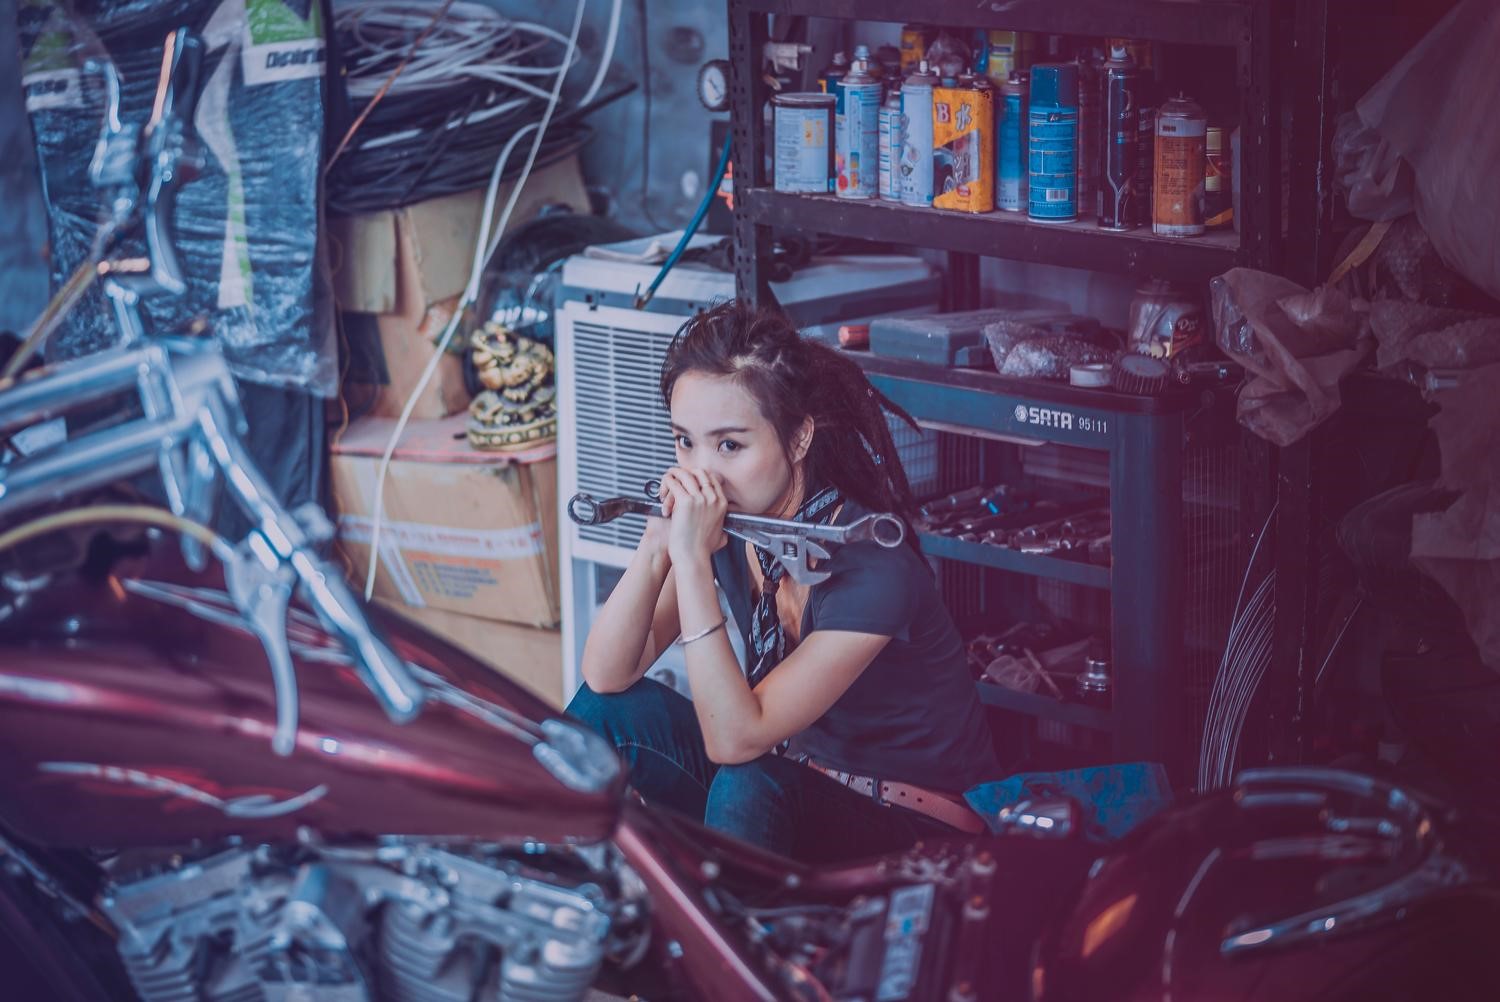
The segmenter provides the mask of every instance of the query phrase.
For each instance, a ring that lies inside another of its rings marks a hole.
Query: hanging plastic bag
[[[1340,187],[1345,191],[1347,207],[1352,216],[1372,221],[1394,220],[1414,210],[1414,182],[1411,170],[1391,143],[1363,123],[1354,111],[1339,116],[1332,143],[1335,171]]]
[[[1493,296],[1500,297],[1500,188],[1493,183],[1495,164],[1500,162],[1500,129],[1494,128],[1494,100],[1500,89],[1500,5],[1490,0],[1463,0],[1357,103],[1358,119],[1407,162],[1415,179],[1415,206],[1420,222],[1445,262]],[[1389,178],[1387,156],[1376,151],[1366,174],[1372,190],[1381,188]],[[1346,134],[1346,146],[1353,149],[1353,140]]]
[[[1368,352],[1369,341],[1361,338],[1363,322],[1353,300],[1340,290],[1324,286],[1311,292],[1288,279],[1251,269],[1236,268],[1210,281],[1211,307],[1219,348],[1246,368],[1249,377],[1239,393],[1237,419],[1254,433],[1281,447],[1293,443],[1334,413],[1340,404],[1339,381],[1359,364]]]

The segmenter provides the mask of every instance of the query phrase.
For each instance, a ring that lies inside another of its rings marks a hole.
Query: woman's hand
[[[666,517],[647,516],[646,527],[637,549],[644,553],[653,560],[659,560],[670,567],[669,539],[670,535],[670,520]],[[667,510],[668,502],[664,493],[660,500],[665,513]]]
[[[668,524],[668,553],[673,565],[684,565],[700,557],[707,558],[727,543],[722,524],[728,507],[719,475],[705,471],[674,467],[663,476],[660,490],[662,508]]]

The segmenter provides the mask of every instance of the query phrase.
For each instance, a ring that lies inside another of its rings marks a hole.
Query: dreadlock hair
[[[673,388],[680,377],[690,371],[731,378],[749,393],[774,429],[788,457],[794,435],[809,415],[814,421],[814,435],[804,463],[807,485],[830,485],[871,512],[891,512],[910,524],[916,505],[884,412],[889,411],[916,428],[913,418],[873,387],[859,366],[840,352],[803,337],[783,313],[730,298],[685,322],[675,335],[663,361],[660,384],[664,404],[670,410]]]

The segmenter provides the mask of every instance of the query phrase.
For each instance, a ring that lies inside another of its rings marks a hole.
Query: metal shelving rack
[[[736,156],[735,238],[738,293],[742,296],[768,296],[760,264],[767,259],[773,227],[906,243],[950,252],[956,309],[978,301],[978,257],[1010,258],[1136,276],[1200,282],[1238,263],[1275,271],[1281,248],[1280,132],[1273,116],[1272,33],[1276,0],[1075,0],[1014,0],[996,6],[937,0],[916,7],[900,0],[729,0],[732,129]],[[1242,195],[1240,232],[1182,240],[1157,237],[1147,229],[1121,233],[1102,231],[1086,220],[1075,224],[1037,224],[1011,212],[970,215],[887,203],[774,192],[763,177],[763,141],[760,110],[770,95],[757,69],[771,13],[899,23],[917,16],[926,24],[962,28],[992,28],[1138,38],[1163,42],[1220,47],[1233,53],[1240,100]]]
[[[762,265],[769,260],[773,229],[835,234],[945,250],[949,258],[948,309],[979,307],[979,258],[988,256],[1199,283],[1239,263],[1275,271],[1282,247],[1279,131],[1273,114],[1272,42],[1277,0],[1073,0],[1014,0],[992,5],[936,0],[919,5],[892,0],[728,0],[732,127],[736,154],[735,247],[737,294],[761,302],[773,301]],[[1125,37],[1232,50],[1240,99],[1242,212],[1239,233],[1184,240],[1158,238],[1146,230],[1114,234],[1085,221],[1070,225],[1036,224],[1009,213],[970,215],[884,203],[774,192],[763,175],[762,107],[769,96],[758,69],[772,14],[900,23],[916,18],[935,26]],[[1175,617],[1184,597],[1181,485],[1187,404],[1179,398],[1139,398],[852,353],[878,388],[920,421],[946,431],[1083,447],[1108,453],[1115,574],[1108,568],[931,536],[922,540],[924,550],[937,557],[1109,591],[1115,689],[1111,709],[1104,710],[979,683],[987,705],[1111,734],[1115,756],[1184,766],[1183,632]]]
[[[1108,455],[1114,567],[1131,569],[1119,576],[1108,567],[924,534],[922,548],[931,555],[1111,592],[1112,655],[1115,679],[1112,707],[1107,710],[1014,691],[989,683],[979,682],[981,698],[989,705],[1113,735],[1116,754],[1172,763],[1179,759],[1182,630],[1173,613],[1183,602],[1183,536],[1181,532],[1183,421],[1192,400],[1180,396],[1145,398],[1004,377],[996,373],[957,370],[854,353],[874,385],[922,423],[1016,442],[1067,445],[1102,452]]]

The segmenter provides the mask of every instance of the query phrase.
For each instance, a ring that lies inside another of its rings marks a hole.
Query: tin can
[[[838,92],[835,123],[837,184],[836,193],[842,197],[854,199],[872,199],[877,195],[879,171],[879,114],[882,101],[882,87],[868,71],[868,61],[862,55],[860,47],[848,73],[837,82]]]
[[[1040,222],[1068,222],[1077,219],[1076,187],[1077,173],[1078,91],[1077,68],[1074,63],[1050,63],[1033,66],[1028,116],[1029,128],[1028,171],[1028,218]]]
[[[1077,155],[1075,196],[1077,216],[1081,218],[1097,214],[1097,192],[1099,169],[1100,142],[1102,131],[1100,112],[1099,70],[1092,53],[1083,53],[1076,59],[1078,82],[1078,98]]]
[[[1153,190],[1153,233],[1169,236],[1190,236],[1202,234],[1205,230],[1204,189],[1206,122],[1202,108],[1182,95],[1162,104],[1156,115]]]
[[[933,158],[934,118],[933,95],[938,79],[925,60],[920,60],[915,72],[904,79],[901,92],[902,146],[899,169],[900,199],[904,204],[926,207],[933,205]]]
[[[1204,178],[1205,224],[1208,229],[1218,229],[1230,227],[1234,222],[1233,202],[1233,181],[1231,161],[1225,140],[1225,128],[1210,125],[1206,130],[1205,145],[1205,174]]]
[[[1204,341],[1205,333],[1202,309],[1196,298],[1168,281],[1152,279],[1139,287],[1130,305],[1128,340],[1129,350],[1159,358],[1176,358]]]
[[[1000,112],[997,181],[997,194],[999,209],[1009,212],[1022,212],[1026,210],[1028,186],[1027,165],[1027,101],[1028,81],[1020,72],[1013,72],[1001,90],[1002,102]]]
[[[904,24],[901,29],[900,46],[900,66],[903,76],[914,69],[926,56],[927,40],[930,29],[924,24]]]
[[[879,180],[878,189],[880,198],[889,201],[899,201],[901,197],[900,170],[902,139],[901,91],[899,87],[892,87],[879,111]]]
[[[772,100],[774,119],[774,189],[781,192],[826,193],[835,190],[836,175],[833,143],[836,97],[818,92],[776,94]]]
[[[934,142],[933,167],[934,207],[982,214],[994,210],[994,95],[987,79],[968,74],[959,77],[959,87],[935,87],[933,100]]]
[[[846,53],[839,51],[834,54],[832,61],[819,73],[817,80],[820,91],[831,94],[837,94],[837,82],[842,79],[849,69],[849,62]]]
[[[1010,74],[1016,70],[1017,32],[1002,30],[990,30],[988,34],[989,48],[985,70],[986,74],[996,88],[1001,88],[1008,81]]]
[[[1125,47],[1115,45],[1102,71],[1102,119],[1104,131],[1101,163],[1098,226],[1110,230],[1130,230],[1140,225],[1141,217],[1138,187],[1139,159],[1139,127],[1136,100],[1137,70]]]

